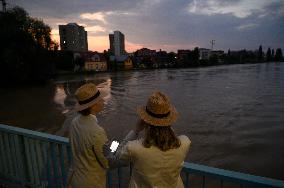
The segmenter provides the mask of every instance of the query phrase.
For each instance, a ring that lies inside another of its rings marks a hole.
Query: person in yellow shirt
[[[106,170],[108,167],[108,161],[103,154],[102,150],[104,144],[108,141],[107,136],[103,128],[99,125],[97,120],[96,115],[103,110],[104,104],[103,96],[107,95],[101,91],[97,88],[95,84],[91,83],[87,83],[77,89],[75,93],[75,96],[78,102],[74,110],[78,112],[77,116],[73,119],[69,129],[69,137],[71,146],[72,154],[72,163],[71,167],[69,171],[68,180],[68,187],[76,188],[80,187],[85,188],[106,188]]]
[[[174,106],[170,102],[169,98],[163,93],[158,91],[153,93],[149,98],[147,104],[138,108],[137,112],[140,118],[136,126],[135,130],[130,131],[112,158],[110,158],[110,163],[117,164],[124,162],[131,162],[133,168],[131,178],[129,184],[129,188],[183,188],[184,186],[180,174],[183,164],[188,152],[191,142],[188,137],[184,135],[178,136],[175,133],[171,125],[176,121],[178,114]],[[137,139],[138,133],[144,129],[144,135],[141,139]]]

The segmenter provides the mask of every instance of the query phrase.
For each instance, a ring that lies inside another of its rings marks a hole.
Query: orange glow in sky
[[[109,49],[109,39],[108,35],[106,36],[88,36],[88,50],[102,52]],[[126,40],[125,43],[127,53],[128,52],[133,52],[139,49],[143,48],[143,46],[141,45],[131,43]],[[60,46],[60,42],[59,31],[54,29],[53,29],[51,33],[51,36],[53,40],[57,41],[57,42]]]

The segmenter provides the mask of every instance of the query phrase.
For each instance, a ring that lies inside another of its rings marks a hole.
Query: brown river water
[[[231,65],[189,69],[171,69],[134,71],[110,73],[100,73],[92,75],[82,75],[62,76],[42,87],[24,87],[9,89],[0,88],[0,123],[55,134],[61,127],[68,112],[75,105],[74,93],[77,87],[86,82],[92,81],[108,93],[105,108],[98,118],[100,125],[104,127],[110,139],[122,139],[135,124],[137,119],[136,110],[137,106],[145,104],[149,95],[156,90],[160,90],[169,95],[180,114],[179,119],[173,126],[178,134],[185,134],[191,139],[192,143],[188,156],[187,161],[225,169],[284,180],[284,63],[270,63],[264,64]]]

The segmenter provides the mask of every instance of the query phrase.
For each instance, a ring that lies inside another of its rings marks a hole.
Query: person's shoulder
[[[77,113],[73,113],[75,114],[71,114],[67,116],[67,119],[71,120],[72,125],[73,124],[77,122],[78,122],[79,119],[81,115]]]
[[[180,139],[182,145],[187,146],[189,146],[191,144],[191,140],[185,135],[181,135],[177,137]]]
[[[136,140],[129,141],[127,142],[126,147],[130,150],[135,150],[140,148],[140,150],[142,146],[143,148],[142,140],[140,139]]]

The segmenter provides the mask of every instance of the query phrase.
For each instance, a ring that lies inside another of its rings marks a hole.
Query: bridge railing
[[[0,181],[4,180],[23,187],[66,187],[67,183],[67,172],[71,162],[71,154],[69,142],[67,138],[25,129],[0,124]],[[231,171],[185,162],[182,172],[185,187],[191,187],[194,180],[192,176],[197,176],[201,177],[201,181],[197,182],[200,186],[197,187],[212,187],[207,180],[212,179],[219,182],[217,187],[226,187],[226,183],[233,183],[240,187],[267,187],[284,188],[284,181],[262,177]],[[131,168],[119,168],[108,172],[108,187],[125,187],[126,182],[122,180],[128,181],[131,173]]]
[[[0,178],[13,183],[21,185],[24,187],[66,187],[67,169],[71,162],[71,153],[69,145],[69,140],[66,138],[30,130],[9,126],[0,124]]]

